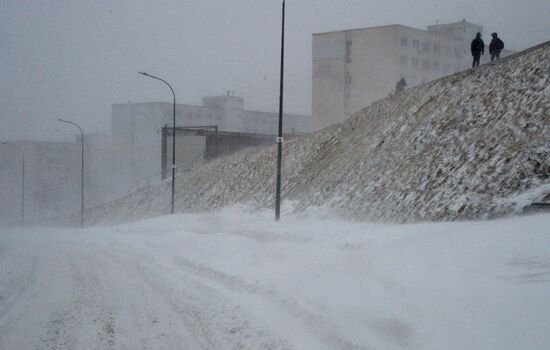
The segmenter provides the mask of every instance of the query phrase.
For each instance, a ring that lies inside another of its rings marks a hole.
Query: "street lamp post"
[[[275,218],[278,222],[280,218],[281,194],[281,179],[282,157],[283,131],[283,105],[284,61],[284,51],[285,29],[285,0],[283,0],[282,5],[282,25],[281,48],[281,56],[280,79],[280,90],[279,113],[278,136],[277,141],[278,148],[277,163],[276,196],[275,211]]]
[[[165,80],[155,76],[149,74],[145,72],[137,72],[141,75],[155,79],[161,81],[167,85],[170,89],[172,93],[173,97],[173,116],[172,139],[172,177],[171,200],[171,214],[174,214],[174,208],[175,186],[176,159],[175,154],[176,150],[175,146],[176,140],[176,97],[173,89],[171,85]]]
[[[7,142],[2,142],[2,144],[8,145],[13,147],[18,150],[21,154],[22,160],[22,175],[21,196],[21,211],[20,224],[23,229],[24,226],[24,212],[25,208],[24,208],[25,186],[25,156],[23,150],[18,146],[14,144]]]
[[[58,121],[61,122],[73,125],[79,129],[81,134],[81,210],[80,221],[81,229],[84,225],[84,134],[82,128],[74,122],[65,120],[59,118]]]

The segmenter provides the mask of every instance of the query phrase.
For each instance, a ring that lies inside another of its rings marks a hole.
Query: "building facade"
[[[45,142],[21,141],[13,142],[23,150],[25,157],[25,221],[32,221],[56,216],[63,213],[67,213],[79,207],[80,201],[80,184],[81,162],[80,143],[64,142]],[[0,154],[0,201],[1,214],[0,222],[4,224],[12,224],[18,222],[20,215],[21,187],[22,176],[21,171],[21,155],[8,147],[1,147]]]
[[[25,158],[25,222],[31,222],[51,218],[70,213],[80,209],[81,189],[81,135],[75,137],[75,142],[23,141],[12,142],[24,152]],[[111,199],[109,182],[112,177],[110,136],[98,134],[85,135],[84,142],[85,147],[84,158],[85,164],[84,179],[85,207],[91,207]],[[17,223],[20,217],[20,210],[22,183],[22,155],[10,146],[0,145],[0,225],[9,225]]]
[[[265,112],[245,110],[244,105],[244,98],[228,94],[223,96],[205,97],[202,105],[176,104],[176,125],[178,129],[176,136],[176,163],[179,171],[185,170],[194,165],[206,160],[229,154],[243,148],[267,144],[266,139],[275,144],[275,136],[278,132],[278,114]],[[140,103],[116,104],[112,106],[112,124],[113,154],[117,162],[115,181],[120,181],[121,189],[130,186],[129,190],[138,189],[133,183],[156,183],[166,175],[166,164],[171,163],[172,151],[172,136],[171,131],[174,106],[170,103],[151,102]],[[311,117],[297,114],[284,114],[284,134],[289,135],[307,133],[311,131]]]
[[[403,77],[409,88],[471,67],[470,43],[477,32],[483,33],[483,27],[464,21],[454,23],[429,26],[427,31],[401,25],[392,25],[314,34],[312,41],[312,122],[313,130],[318,130],[342,121],[373,102],[386,97],[395,91],[397,82]],[[489,61],[488,49],[490,38],[483,38],[486,42],[486,53],[481,63]],[[512,53],[508,50],[502,56]]]

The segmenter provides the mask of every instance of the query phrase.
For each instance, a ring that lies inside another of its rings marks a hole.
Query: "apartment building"
[[[396,84],[401,78],[405,79],[409,88],[471,67],[470,43],[477,32],[483,33],[483,27],[464,20],[456,23],[432,25],[425,30],[399,25],[391,25],[314,34],[312,41],[313,70],[312,75],[312,130],[318,130],[342,121],[373,102],[386,97],[395,92]],[[488,51],[482,62],[488,62]],[[487,44],[487,51],[490,37],[484,37]],[[508,50],[503,56],[512,53]]]

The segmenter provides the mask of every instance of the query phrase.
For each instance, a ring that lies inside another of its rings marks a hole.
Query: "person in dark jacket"
[[[402,77],[398,82],[396,85],[396,94],[398,94],[405,90],[407,86],[406,80]]]
[[[496,59],[500,59],[500,54],[503,49],[504,49],[504,45],[503,41],[499,38],[497,33],[492,33],[492,38],[493,38],[490,44],[489,50],[491,57],[491,62]]]
[[[484,51],[485,45],[482,39],[481,38],[481,33],[478,32],[475,39],[471,42],[471,53],[473,57],[472,69],[473,68],[478,67],[480,62],[480,56],[484,54]]]

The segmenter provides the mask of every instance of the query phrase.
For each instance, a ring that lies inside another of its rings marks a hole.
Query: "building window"
[[[433,50],[435,54],[439,54],[441,53],[441,49],[440,45],[436,44],[434,44]]]
[[[419,66],[419,59],[415,57],[411,59],[412,66],[415,68],[418,68]]]
[[[428,71],[430,68],[430,62],[426,60],[424,60],[423,63],[423,70]]]
[[[412,47],[416,49],[419,49],[419,40],[416,39],[412,41]]]
[[[401,40],[401,46],[405,48],[409,47],[408,46],[408,39],[406,37],[402,37]]]
[[[401,56],[400,58],[400,62],[402,66],[406,66],[408,61],[408,60],[407,56]]]

